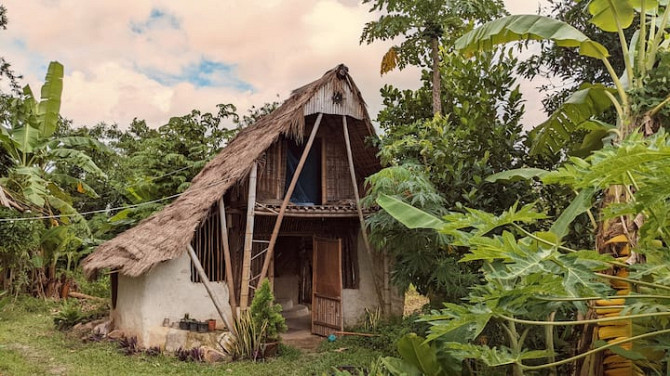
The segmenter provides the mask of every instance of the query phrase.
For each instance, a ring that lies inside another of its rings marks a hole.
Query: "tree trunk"
[[[596,237],[596,248],[600,254],[607,254],[621,262],[630,264],[639,262],[638,257],[632,250],[638,238],[637,232],[640,225],[639,220],[633,220],[628,217],[623,216],[600,222]],[[634,366],[631,360],[618,357],[611,351],[607,350],[593,355],[581,365],[580,375],[607,375],[610,370],[617,369],[618,374],[635,375]],[[601,330],[606,334],[608,328],[619,327],[627,331],[628,337],[632,337],[632,320],[622,320],[622,321],[602,323],[597,325],[593,328],[593,334],[581,340],[589,340],[593,342],[599,339],[609,342],[613,340],[621,339],[621,337],[611,338],[600,336]],[[611,186],[605,192],[601,210],[613,204],[626,202],[631,199],[625,186]],[[623,308],[606,305],[602,300],[592,302],[590,315],[602,318],[620,314]],[[630,283],[612,279],[611,284],[617,295],[628,295],[633,287]],[[629,272],[627,267],[615,266],[606,273],[619,277],[628,278]],[[614,313],[613,309],[619,309]]]
[[[432,69],[432,91],[433,113],[435,115],[442,113],[441,106],[441,79],[439,67],[439,41],[437,37],[431,37],[431,47]]]

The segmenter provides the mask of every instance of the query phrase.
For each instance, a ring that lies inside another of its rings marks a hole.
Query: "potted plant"
[[[266,326],[265,334],[262,340],[263,344],[262,348],[264,357],[276,355],[280,339],[280,333],[285,332],[287,328],[284,317],[281,314],[282,309],[281,305],[273,303],[275,299],[269,282],[266,278],[256,292],[249,310],[253,324],[257,329]]]
[[[190,322],[189,315],[187,312],[184,316],[184,318],[179,321],[179,328],[182,330],[189,330]]]

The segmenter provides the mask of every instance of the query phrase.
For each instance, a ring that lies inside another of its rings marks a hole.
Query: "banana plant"
[[[474,51],[491,49],[493,46],[517,41],[542,40],[552,41],[561,47],[578,49],[581,55],[600,60],[610,74],[613,86],[594,85],[586,84],[572,96],[545,121],[533,129],[530,135],[534,142],[532,153],[556,153],[568,143],[572,134],[579,130],[591,130],[591,135],[580,148],[583,154],[602,146],[602,137],[612,132],[620,138],[631,132],[633,128],[644,125],[650,132],[659,126],[653,123],[654,116],[670,102],[670,96],[651,106],[636,107],[630,92],[644,88],[646,78],[651,71],[658,69],[670,69],[670,66],[656,66],[660,55],[669,51],[668,24],[670,17],[670,8],[667,0],[594,0],[589,3],[588,9],[592,16],[591,22],[604,31],[618,33],[625,67],[625,72],[616,72],[609,60],[611,52],[602,45],[567,23],[547,17],[536,15],[513,15],[489,22],[469,32],[456,41],[456,49],[471,55]],[[611,125],[597,121],[597,117],[612,107],[617,111],[617,124]],[[625,39],[624,30],[632,27],[637,15],[639,23],[631,41]]]
[[[510,16],[487,23],[463,36],[456,43],[456,48],[466,54],[501,44],[517,41],[540,40],[552,41],[564,48],[578,48],[581,55],[601,60],[609,73],[614,86],[586,85],[575,93],[544,122],[529,133],[534,143],[531,151],[535,153],[559,153],[577,131],[590,130],[589,134],[573,154],[585,155],[602,147],[604,136],[613,135],[612,142],[617,143],[639,128],[647,136],[657,131],[661,126],[658,116],[661,111],[667,112],[670,97],[664,83],[660,84],[665,97],[653,98],[648,93],[654,90],[651,78],[660,75],[667,80],[670,67],[668,60],[670,7],[667,0],[591,0],[588,5],[592,23],[605,32],[612,32],[618,35],[625,68],[623,72],[616,72],[609,61],[610,51],[567,23],[543,16],[531,15]],[[633,249],[638,241],[638,231],[644,221],[644,216],[623,215],[596,223],[596,249],[603,254],[610,254],[630,264],[638,263],[641,259]],[[607,208],[614,203],[627,202],[633,199],[630,180],[623,184],[601,188],[604,192],[603,207]],[[614,369],[629,375],[635,372],[632,362],[624,359],[605,363],[604,370],[606,374]],[[606,124],[597,118],[611,107],[616,111],[616,124]],[[590,358],[582,364],[584,372],[598,373],[593,364],[603,363],[602,359]],[[633,286],[628,283],[611,283],[621,296],[630,293]],[[592,196],[583,194],[575,199],[575,206],[588,208]],[[596,312],[621,313],[624,307],[613,309],[604,302],[604,308],[596,301]],[[627,267],[613,267],[611,272],[622,279],[630,275]],[[622,337],[631,337],[631,323],[621,323]],[[624,31],[634,26],[635,19],[640,19],[631,39],[627,40]],[[609,328],[600,326],[598,332]],[[587,337],[583,342],[591,342]]]
[[[56,171],[55,165],[60,162],[77,166],[87,173],[103,177],[104,173],[97,167],[90,157],[79,149],[86,147],[105,148],[99,141],[84,137],[53,137],[59,124],[64,68],[59,62],[50,62],[44,84],[41,89],[41,99],[37,101],[29,85],[23,89],[23,98],[11,98],[9,115],[0,126],[0,145],[7,153],[13,165],[7,177],[0,178],[0,183],[7,191],[12,191],[29,205],[39,208],[45,208],[47,212],[55,209],[63,213],[77,214],[71,206],[71,200],[68,195],[62,188],[64,184],[71,185],[79,191],[94,197],[97,193],[82,181]]]

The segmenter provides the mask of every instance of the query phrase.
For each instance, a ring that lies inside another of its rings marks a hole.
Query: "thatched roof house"
[[[357,153],[357,169],[362,176],[367,176],[381,168],[374,149],[365,146],[366,138],[376,136],[363,99],[345,65],[339,65],[324,74],[320,79],[293,91],[292,95],[277,109],[251,126],[243,130],[194,178],[190,187],[175,201],[136,226],[102,245],[82,263],[87,276],[91,277],[100,269],[108,268],[125,275],[135,277],[147,272],[150,268],[158,263],[176,258],[186,252],[186,245],[190,243],[199,224],[203,222],[213,204],[234,184],[238,183],[247,176],[254,162],[261,159],[266,150],[282,136],[301,142],[305,137],[305,116],[316,113],[321,102],[327,102],[329,98],[314,98],[315,94],[341,91],[345,86],[355,97],[345,97],[341,106],[356,116],[356,120],[363,125],[352,132],[352,147]]]
[[[98,247],[82,264],[86,275],[92,277],[102,269],[112,270],[114,317],[118,327],[135,334],[147,344],[154,343],[156,322],[166,318],[177,318],[187,312],[212,316],[214,311],[202,285],[212,280],[212,299],[235,308],[237,300],[244,309],[255,288],[265,276],[273,281],[276,298],[311,306],[319,324],[311,323],[314,333],[327,334],[347,322],[353,323],[366,307],[386,305],[390,307],[391,294],[387,289],[383,298],[379,287],[385,274],[370,248],[361,226],[363,215],[358,204],[359,192],[364,189],[364,179],[381,168],[375,149],[367,139],[376,136],[360,92],[344,65],[338,65],[313,82],[295,90],[281,106],[238,134],[193,180],[191,186],[175,201],[139,224]],[[365,252],[359,258],[359,248]]]

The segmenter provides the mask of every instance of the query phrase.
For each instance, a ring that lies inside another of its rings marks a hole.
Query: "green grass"
[[[85,343],[53,328],[53,311],[57,304],[49,303],[36,303],[31,299],[23,299],[19,303],[6,307],[0,314],[0,375],[115,375],[185,375],[316,375],[329,374],[332,367],[343,365],[367,366],[381,354],[376,351],[367,349],[351,341],[335,342],[324,346],[316,353],[307,354],[291,348],[284,349],[283,355],[264,363],[240,362],[214,364],[190,363],[182,362],[171,356],[124,355],[120,352],[117,344],[109,342],[95,342]],[[347,350],[337,351],[345,346]]]

